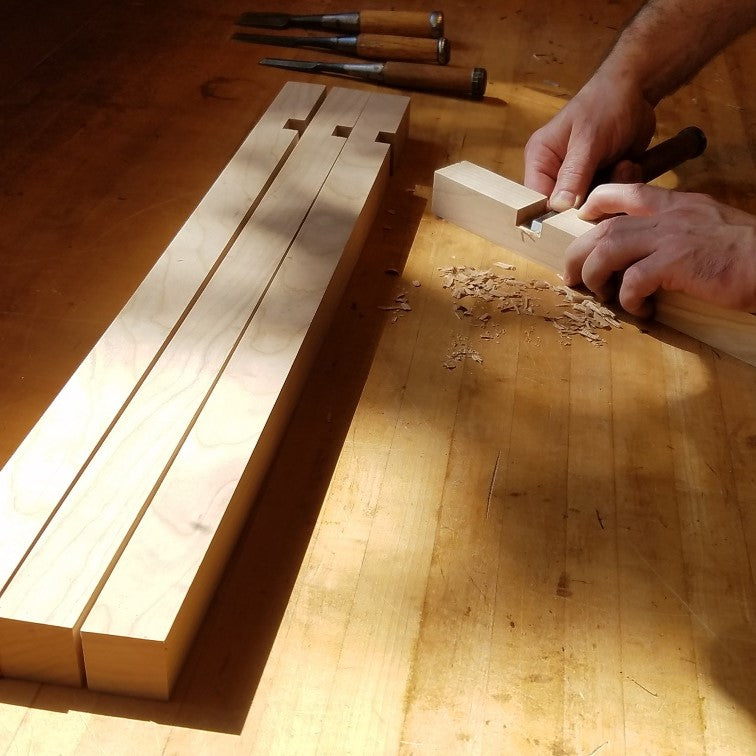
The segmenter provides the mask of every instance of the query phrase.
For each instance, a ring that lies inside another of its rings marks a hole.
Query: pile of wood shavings
[[[550,288],[563,295],[566,301],[557,307],[566,308],[559,318],[548,318],[561,335],[563,342],[569,343],[571,336],[576,335],[581,336],[593,344],[600,345],[605,343],[604,339],[597,333],[597,329],[609,330],[614,327],[621,328],[621,324],[610,309],[602,305],[591,297],[580,294],[566,286],[550,286]]]
[[[606,342],[596,331],[622,327],[613,312],[591,297],[579,293],[564,285],[556,286],[541,280],[522,281],[506,273],[502,274],[492,269],[482,270],[466,266],[453,266],[439,269],[443,279],[443,288],[450,289],[453,299],[460,300],[467,297],[493,303],[500,312],[511,312],[539,317],[551,322],[560,334],[562,343],[569,344],[572,336],[580,336],[598,347]],[[555,305],[561,311],[557,316],[546,309],[535,295],[540,292],[550,292],[557,295],[559,302]],[[454,308],[458,317],[474,316],[473,308],[459,302]],[[495,266],[506,271],[514,271],[516,266],[496,262]],[[487,324],[490,316],[486,314],[477,318]]]

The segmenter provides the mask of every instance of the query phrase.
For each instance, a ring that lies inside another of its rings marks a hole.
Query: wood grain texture
[[[77,685],[82,680],[78,627],[152,496],[254,313],[346,140],[334,135],[339,129],[353,127],[365,105],[367,94],[338,88],[331,91],[235,241],[177,329],[13,577],[0,598],[0,667],[5,675]],[[68,629],[68,648],[61,642],[62,628]],[[26,627],[34,627],[38,635],[30,642]],[[50,648],[43,642],[46,627],[50,628]]]
[[[151,271],[0,472],[0,591],[4,587],[114,421],[139,382],[164,347],[166,340],[192,301],[200,285],[237,234],[238,227],[299,137],[291,123],[306,124],[325,89],[317,85],[301,88],[285,88],[236,153],[155,264]]]
[[[437,170],[434,177],[433,210],[437,215],[489,240],[513,250],[557,272],[563,270],[563,254],[568,244],[595,224],[577,218],[577,211],[570,210],[546,220],[539,234],[522,225],[545,212],[547,198],[493,172],[466,161]],[[716,307],[678,292],[659,291],[655,295],[656,304],[655,319],[751,365],[756,365],[756,315]]]
[[[81,629],[87,685],[94,690],[164,698],[168,697],[184,656],[272,456],[324,332],[373,219],[389,173],[389,145],[377,141],[391,139],[395,151],[399,151],[407,128],[408,98],[374,93],[368,100],[293,243],[187,437]]]
[[[95,754],[476,754],[753,754],[756,740],[756,397],[753,367],[653,321],[609,332],[600,348],[578,339],[564,346],[551,323],[523,314],[494,312],[497,337],[489,340],[442,287],[439,266],[513,264],[516,279],[560,282],[549,269],[438,218],[428,207],[434,170],[464,160],[521,182],[524,144],[585,82],[638,1],[534,0],[477,5],[451,0],[443,8],[457,66],[487,66],[490,82],[483,102],[413,92],[407,145],[263,483],[168,702],[0,678],[0,754]],[[257,66],[258,53],[228,39],[241,7],[229,2],[119,3],[101,0],[83,30],[60,35],[41,63],[1,91],[0,153],[0,455],[9,456],[145,274],[285,80],[336,82]],[[657,140],[697,123],[710,138],[706,154],[664,177],[664,186],[702,192],[756,214],[753,75],[756,47],[747,35],[657,108]],[[484,359],[442,367],[457,336],[465,336]],[[46,3],[13,3],[31,30]],[[384,311],[404,292],[411,311]],[[16,23],[1,29],[11,52]],[[293,0],[281,0],[279,11],[301,12]],[[344,82],[344,86],[379,92],[369,83]],[[314,10],[344,10],[332,2]]]

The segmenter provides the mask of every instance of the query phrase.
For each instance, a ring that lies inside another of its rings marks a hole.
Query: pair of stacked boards
[[[0,472],[0,675],[154,698],[167,698],[244,520],[376,212],[394,160],[407,134],[409,101],[407,97],[287,82],[134,294]]]

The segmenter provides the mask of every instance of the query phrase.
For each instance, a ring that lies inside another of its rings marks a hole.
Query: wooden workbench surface
[[[509,262],[522,280],[556,277],[433,216],[428,208],[433,171],[463,158],[520,181],[524,142],[579,88],[636,2],[541,1],[476,4],[455,0],[444,6],[453,64],[486,66],[490,85],[482,102],[413,93],[409,142],[284,440],[171,699],[160,703],[12,680],[0,680],[0,751],[14,754],[165,753],[756,753],[756,370],[663,327],[628,320],[599,347],[577,337],[565,346],[549,321],[528,315],[496,314],[487,340],[471,318],[459,317],[438,268]],[[5,462],[129,296],[287,79],[364,87],[346,80],[301,77],[256,65],[263,54],[316,59],[319,55],[229,42],[235,16],[251,7],[241,2],[5,2],[0,17],[0,465]],[[706,155],[663,180],[756,212],[753,81],[756,53],[753,36],[740,41],[658,110],[658,138],[698,123],[710,138]],[[282,4],[276,9],[303,12],[347,10],[335,3]],[[385,308],[404,292],[412,308],[399,317]],[[480,354],[444,368],[456,345]]]

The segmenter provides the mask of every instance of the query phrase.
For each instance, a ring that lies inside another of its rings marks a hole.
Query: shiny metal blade
[[[250,12],[242,14],[237,21],[237,25],[261,28],[276,29],[287,29],[290,25],[290,17],[288,14],[274,13],[260,13]]]
[[[555,216],[558,214],[557,211],[552,210],[540,216],[531,220],[529,225],[529,229],[533,232],[539,234],[542,232],[542,228],[543,222],[550,218]]]

